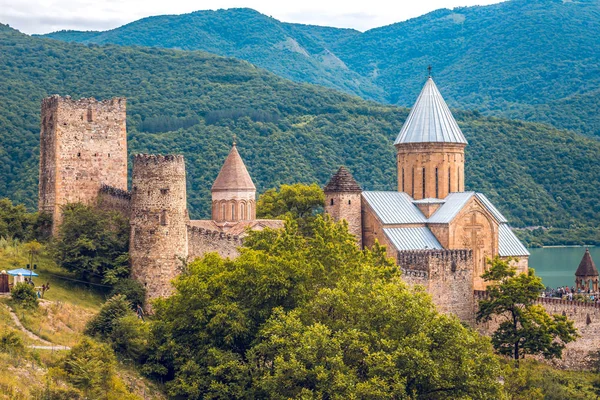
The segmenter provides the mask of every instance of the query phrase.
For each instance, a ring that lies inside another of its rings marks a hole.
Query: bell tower
[[[325,212],[332,217],[334,221],[346,220],[348,224],[348,230],[356,237],[358,246],[362,248],[362,211],[361,198],[362,190],[349,171],[342,165],[337,172],[333,175],[328,183],[324,188],[325,202]]]
[[[394,144],[397,150],[398,182],[398,191],[407,193],[416,200],[428,198],[444,199],[450,192],[463,192],[465,184],[464,175],[464,152],[467,142],[464,136],[430,75],[400,132]]]

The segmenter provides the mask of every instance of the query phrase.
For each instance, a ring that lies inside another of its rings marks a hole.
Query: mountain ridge
[[[600,136],[600,121],[556,110],[549,115],[548,108],[558,101],[571,109],[581,104],[570,100],[575,96],[589,97],[586,106],[593,110],[600,106],[600,100],[592,92],[600,86],[600,39],[600,3],[592,0],[569,2],[549,0],[511,0],[491,5],[440,9],[418,17],[363,32],[281,22],[250,9],[234,9],[196,12],[177,16],[168,16],[169,24],[160,22],[162,17],[149,17],[91,37],[72,32],[52,33],[45,36],[57,39],[99,44],[140,45],[191,50],[202,50],[246,60],[288,79],[331,87],[372,100],[410,107],[420,88],[416,85],[428,65],[433,65],[435,77],[439,78],[441,89],[453,99],[451,106],[463,109],[475,109],[487,114],[549,123],[593,136]],[[232,32],[236,32],[235,40],[227,41]],[[162,38],[161,33],[168,32],[167,39]],[[283,45],[289,39],[290,46]]]

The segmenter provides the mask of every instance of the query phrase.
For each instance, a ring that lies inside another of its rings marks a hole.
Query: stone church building
[[[520,273],[527,270],[529,253],[512,231],[507,220],[484,194],[465,190],[464,168],[466,140],[434,82],[430,76],[425,85],[394,143],[397,151],[398,191],[363,191],[346,168],[341,167],[324,188],[326,200],[325,211],[336,220],[345,219],[361,247],[371,247],[376,241],[386,246],[388,255],[397,261],[409,283],[424,285],[441,311],[457,314],[462,320],[473,320],[474,290],[485,290],[486,285],[481,276],[486,268],[486,260],[493,257],[512,258]]]

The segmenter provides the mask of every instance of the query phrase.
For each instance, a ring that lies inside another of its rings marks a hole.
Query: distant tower
[[[255,203],[256,195],[256,188],[237,149],[235,141],[211,189],[212,195],[212,219],[218,223],[235,223],[240,221],[256,219],[256,207]]]
[[[407,193],[415,199],[432,198],[444,199],[450,192],[464,192],[464,152],[467,142],[459,127],[431,77],[429,77],[401,130],[394,144],[397,150],[398,176],[398,191]]]
[[[127,190],[126,98],[119,98],[103,101],[98,101],[92,98],[87,99],[73,100],[69,97],[54,96],[43,99],[41,107],[40,158],[39,183],[39,211],[50,213],[53,217],[52,233],[55,233],[62,220],[61,206],[68,203],[79,202],[95,205],[101,185],[106,184],[118,189]]]
[[[361,197],[362,189],[354,179],[349,171],[342,165],[337,172],[332,177],[328,183],[324,188],[325,200],[325,212],[331,216],[333,220],[338,221],[343,219],[347,221],[350,233],[356,236],[359,247],[362,247],[362,228],[361,205]]]
[[[598,293],[598,288],[599,274],[589,251],[587,248],[575,274],[576,278],[576,288],[586,292],[590,288],[594,293]]]
[[[146,300],[169,296],[172,290],[170,282],[181,272],[182,260],[186,260],[188,253],[187,224],[189,220],[186,202],[186,173],[183,155],[144,155],[134,156],[132,180],[130,256],[132,271],[132,278],[142,283],[146,288]],[[146,307],[150,307],[148,301]]]

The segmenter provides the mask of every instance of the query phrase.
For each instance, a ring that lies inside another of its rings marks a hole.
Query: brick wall
[[[196,227],[188,226],[188,259],[190,262],[210,252],[217,252],[221,257],[236,258],[239,254],[238,247],[242,246],[242,239],[238,236]]]
[[[362,246],[362,229],[361,206],[361,199],[362,197],[360,192],[333,192],[325,194],[325,212],[332,217],[333,221],[347,220],[349,232],[355,236],[359,246]]]

